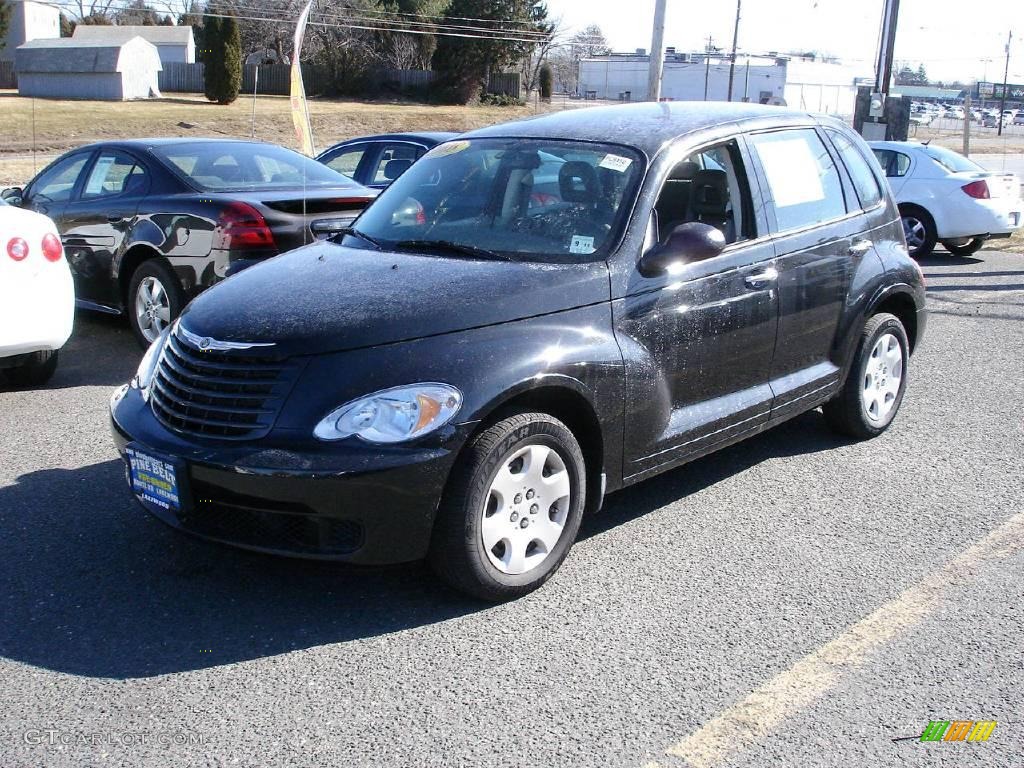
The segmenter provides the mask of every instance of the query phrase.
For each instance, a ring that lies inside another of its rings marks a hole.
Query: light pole
[[[734,34],[730,59],[730,67],[729,71],[727,100],[732,102],[734,76],[738,39],[738,31],[741,13],[741,0],[737,0],[736,12],[734,28]]]
[[[1005,50],[1005,60],[1004,77],[1000,102],[1000,112],[997,135],[1002,136],[1005,109],[1008,86],[1008,72],[1010,56],[1010,51],[1013,35],[1012,30],[1009,31]]]

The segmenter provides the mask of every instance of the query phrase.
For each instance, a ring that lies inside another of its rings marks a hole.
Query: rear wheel
[[[31,387],[40,386],[48,382],[55,373],[58,362],[58,350],[35,352],[27,356],[25,361],[16,367],[6,369],[4,372],[9,382],[17,387]]]
[[[499,601],[516,598],[538,588],[558,569],[575,540],[585,504],[585,462],[577,440],[563,423],[544,413],[525,413],[511,416],[492,425],[471,441],[460,457],[435,522],[429,558],[434,571],[456,589],[486,600]]]
[[[907,383],[907,366],[909,358],[909,344],[904,327],[896,316],[886,313],[879,313],[868,320],[862,332],[855,359],[841,391],[823,407],[825,418],[835,430],[859,439],[874,437],[887,429],[895,417],[901,404]]]
[[[900,214],[910,257],[917,259],[925,257],[931,254],[937,242],[937,232],[935,224],[930,214],[918,207],[909,205],[900,207]]]
[[[944,240],[940,242],[946,250],[954,255],[962,257],[970,256],[982,248],[985,242],[985,238],[981,237],[964,238]]]
[[[126,304],[132,328],[139,342],[144,348],[149,346],[167,326],[177,318],[184,306],[184,293],[178,280],[169,266],[160,260],[152,259],[142,263],[132,275]]]

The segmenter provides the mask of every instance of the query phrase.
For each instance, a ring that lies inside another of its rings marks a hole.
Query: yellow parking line
[[[745,698],[669,748],[667,754],[684,759],[695,768],[712,768],[773,731],[784,721],[806,707],[833,687],[848,668],[861,662],[871,653],[900,633],[917,625],[939,605],[945,591],[956,585],[970,582],[977,574],[977,569],[987,562],[1004,558],[1024,548],[1024,514],[1017,514],[941,568],[884,605],[831,641],[753,691]],[[645,768],[657,768],[656,763],[649,763]]]

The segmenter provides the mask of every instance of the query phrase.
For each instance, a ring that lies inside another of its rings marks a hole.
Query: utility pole
[[[1002,136],[1004,117],[1008,87],[1008,71],[1010,56],[1010,52],[1013,36],[1012,29],[1008,34],[1005,52],[1005,61],[1004,76],[1001,99],[1000,100],[1000,112],[997,135]]]
[[[713,41],[712,36],[709,35],[706,48],[705,65],[704,90],[704,101],[706,102],[708,99],[709,73],[710,67],[710,57],[713,46]]]
[[[970,157],[970,135],[972,115],[973,111],[972,106],[971,91],[969,87],[965,92],[964,115],[964,122],[963,139],[962,154],[966,157]]]
[[[649,67],[648,99],[656,102],[660,99],[664,54],[664,34],[666,7],[667,0],[656,0]]]
[[[734,35],[732,45],[728,83],[728,93],[727,100],[732,102],[734,76],[738,39],[738,30],[740,21],[741,9],[741,0],[737,0],[736,12],[734,30]]]
[[[894,55],[894,47],[900,0],[885,0],[880,41],[876,66],[876,92],[887,95],[889,91],[892,74]]]

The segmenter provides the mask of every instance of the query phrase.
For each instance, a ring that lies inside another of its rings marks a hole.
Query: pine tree
[[[205,20],[203,37],[204,61],[205,95],[208,100],[224,105],[234,102],[237,98],[241,89],[242,77],[242,60],[240,35],[237,23],[232,16],[210,16]]]
[[[552,95],[554,77],[552,67],[546,63],[541,66],[538,77],[540,94],[541,98],[549,100]]]

